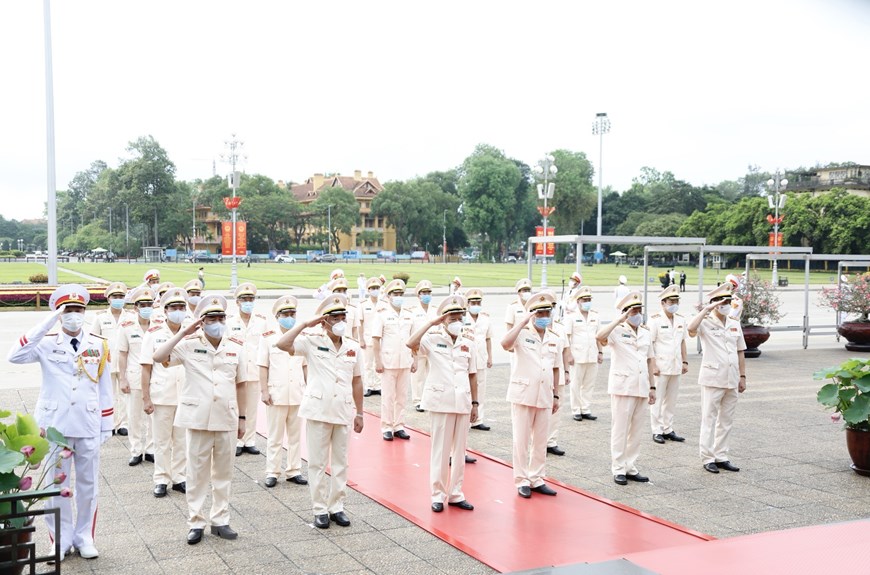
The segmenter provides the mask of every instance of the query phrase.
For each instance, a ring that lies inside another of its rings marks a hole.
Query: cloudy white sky
[[[181,180],[210,176],[232,132],[245,142],[246,171],[298,182],[315,172],[373,171],[383,182],[456,167],[482,141],[530,164],[556,147],[584,151],[598,166],[599,140],[590,131],[596,112],[608,112],[613,128],[604,138],[603,183],[624,190],[644,165],[668,171],[697,185],[741,177],[750,163],[767,170],[847,160],[869,164],[870,102],[870,2],[862,0],[599,1],[333,1],[329,2],[149,0],[52,2],[57,168],[57,187],[64,190],[73,175],[99,158],[116,167],[129,141],[150,133],[167,150]],[[46,193],[45,110],[42,1],[10,0],[0,5],[0,53],[3,61],[0,214],[17,219],[41,216]]]

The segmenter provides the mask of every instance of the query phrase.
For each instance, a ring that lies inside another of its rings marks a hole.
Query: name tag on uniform
[[[329,348],[320,346],[318,346],[317,349],[319,351],[329,352],[330,351]]]
[[[631,335],[627,333],[623,333],[621,336],[621,337],[626,338],[631,338]]]
[[[235,331],[241,331],[242,328],[240,327],[233,327],[232,330]]]
[[[63,350],[57,349],[55,349],[51,351],[55,354],[66,355],[67,352]]]
[[[168,340],[164,338],[162,339],[155,339],[155,343],[159,344],[162,343],[164,343]]]
[[[142,337],[138,334],[131,334],[130,338],[133,339]]]
[[[194,353],[206,354],[208,353],[207,350],[203,349],[194,349]]]
[[[731,330],[729,331],[736,332],[739,330],[737,328],[733,327],[729,329]]]
[[[670,326],[666,325],[662,325],[660,328],[660,329],[665,330],[665,329],[669,329]]]
[[[445,348],[449,347],[445,344],[439,344],[441,343],[435,345],[437,346],[435,347],[440,348]]]
[[[537,343],[536,340],[528,338],[526,338],[525,341],[527,343],[535,344]]]

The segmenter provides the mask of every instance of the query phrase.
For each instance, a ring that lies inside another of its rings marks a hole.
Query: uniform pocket
[[[179,401],[180,405],[192,406],[198,406],[200,402],[198,398],[192,397],[182,397]]]
[[[99,409],[98,403],[96,402],[87,402],[87,411],[91,413],[96,413]]]

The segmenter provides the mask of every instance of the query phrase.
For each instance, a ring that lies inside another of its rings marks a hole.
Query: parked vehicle
[[[313,262],[324,262],[322,263],[336,262],[338,257],[334,254],[321,254],[319,255],[315,255],[312,259]]]
[[[280,254],[282,255],[277,255],[274,259],[274,263],[296,263],[296,259],[289,255]]]

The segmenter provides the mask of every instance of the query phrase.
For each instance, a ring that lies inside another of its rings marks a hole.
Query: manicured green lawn
[[[29,284],[29,279],[32,275],[39,274],[47,274],[47,268],[44,264],[34,263],[2,262],[0,265],[0,284],[12,284],[17,282],[25,284]],[[58,278],[61,283],[68,283],[78,281],[79,277],[75,275],[59,271]]]

